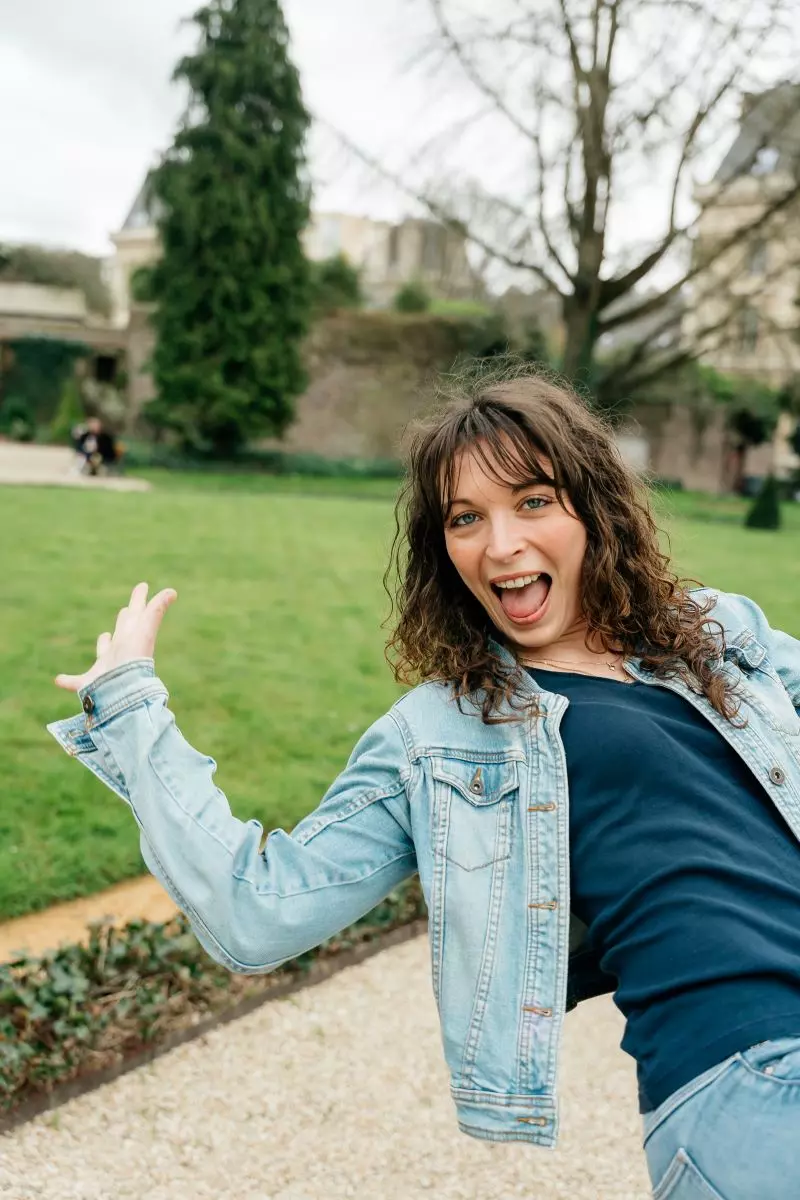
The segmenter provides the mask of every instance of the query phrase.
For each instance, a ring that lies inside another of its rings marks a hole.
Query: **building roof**
[[[744,175],[767,175],[777,171],[787,172],[794,176],[800,174],[800,85],[786,83],[759,94],[744,96],[739,131],[715,175],[715,181],[725,183]]]
[[[145,179],[122,226],[122,232],[154,227],[158,218],[161,206],[157,200],[150,200],[148,196],[149,174]]]

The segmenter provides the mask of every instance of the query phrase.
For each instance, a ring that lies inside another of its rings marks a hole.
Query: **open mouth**
[[[525,576],[499,584],[491,584],[492,590],[498,598],[505,614],[511,620],[517,622],[531,622],[540,618],[543,614],[552,584],[552,578],[546,573],[542,572],[534,576]]]

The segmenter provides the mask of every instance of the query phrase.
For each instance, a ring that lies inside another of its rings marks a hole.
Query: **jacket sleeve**
[[[54,737],[129,805],[140,828],[141,850],[145,863],[188,917],[199,940],[211,956],[231,970],[244,973],[269,972],[331,936],[369,911],[417,868],[408,807],[408,790],[414,773],[401,730],[391,711],[375,722],[359,740],[347,764],[317,807],[290,832],[273,829],[261,851],[262,827],[258,820],[241,821],[232,815],[227,800],[213,782],[216,763],[187,744],[167,706],[168,695],[149,658],[107,672],[79,693],[85,714],[47,725]]]
[[[772,628],[761,608],[753,600],[741,595],[721,594],[723,609],[735,611],[735,618],[730,625],[744,624],[766,649],[769,661],[776,671],[796,709],[800,709],[800,641],[787,633]],[[712,610],[709,617],[716,618],[716,613]],[[723,618],[723,622],[727,627],[728,621]]]

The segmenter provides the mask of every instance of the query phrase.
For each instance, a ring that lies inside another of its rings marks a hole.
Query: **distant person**
[[[94,476],[108,470],[117,462],[117,451],[114,437],[105,427],[101,418],[94,416],[87,419],[86,423],[75,427],[72,432],[73,444],[79,460],[79,468],[81,473]]]
[[[393,549],[399,573],[397,623],[389,644],[400,681],[421,680],[364,733],[322,802],[289,833],[276,828],[261,851],[262,826],[234,818],[214,781],[215,763],[181,737],[152,661],[157,632],[176,591],[164,589],[147,604],[148,584],[137,584],[112,633],[100,633],[95,664],[83,675],[59,675],[56,683],[79,693],[84,712],[49,727],[61,743],[128,803],[140,829],[143,860],[186,913],[206,951],[234,972],[268,972],[337,933],[418,871],[428,908],[432,980],[460,1130],[479,1139],[556,1145],[558,1126],[557,1084],[564,1013],[588,997],[610,992],[627,1020],[622,1046],[637,1062],[646,1161],[658,1197],[787,1200],[800,1194],[800,641],[774,629],[751,598],[681,583],[669,566],[642,485],[621,457],[610,428],[565,387],[528,373],[463,383],[448,406],[416,427],[398,513],[405,535]],[[615,1137],[616,1113],[607,1108],[608,1137]]]

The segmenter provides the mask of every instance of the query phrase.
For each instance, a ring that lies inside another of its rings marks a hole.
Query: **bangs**
[[[547,445],[545,440],[523,425],[502,407],[480,406],[460,414],[451,426],[440,430],[440,435],[430,447],[431,457],[425,476],[430,487],[429,501],[444,519],[453,498],[461,456],[466,452],[474,453],[489,477],[501,485],[516,487],[538,484],[555,488],[559,501],[563,504],[562,493],[565,489],[563,475],[553,448]],[[543,460],[548,460],[554,469],[552,474],[545,469]]]

